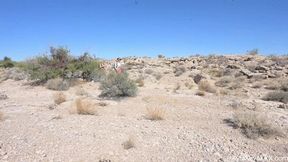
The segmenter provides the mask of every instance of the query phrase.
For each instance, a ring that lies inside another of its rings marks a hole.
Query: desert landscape
[[[213,55],[207,56],[195,55],[188,57],[165,58],[162,54],[155,58],[147,57],[130,57],[120,58],[121,66],[121,73],[112,68],[116,59],[108,60],[103,60],[90,57],[87,53],[79,57],[71,57],[68,50],[61,48],[51,48],[51,56],[41,56],[22,62],[14,62],[8,57],[1,62],[0,85],[0,161],[24,161],[61,161],[82,162],[147,161],[244,161],[288,161],[288,142],[287,138],[288,128],[288,56],[263,56],[254,51],[247,54],[237,55]]]

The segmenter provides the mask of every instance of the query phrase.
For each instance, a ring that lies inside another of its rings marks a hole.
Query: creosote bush
[[[1,67],[6,68],[10,68],[14,67],[16,63],[15,62],[11,60],[11,58],[5,56],[3,60],[0,60],[0,69]]]
[[[87,53],[85,53],[81,56],[77,58],[70,56],[70,52],[67,48],[61,47],[57,48],[51,47],[49,55],[45,55],[39,56],[30,60],[26,61],[26,63],[22,63],[20,67],[22,69],[30,74],[30,79],[36,81],[40,84],[46,83],[50,79],[61,78],[66,79],[81,78],[88,81],[92,80],[97,81],[101,80],[102,73],[100,71],[100,64],[97,60],[92,57]]]
[[[232,119],[226,121],[232,126],[235,128],[240,128],[242,132],[245,136],[249,138],[254,139],[261,137],[268,138],[274,136],[283,136],[283,134],[280,128],[277,127],[267,121],[267,117],[264,116],[255,112],[237,112],[239,113],[235,113]]]
[[[104,81],[101,82],[100,88],[102,91],[100,95],[100,97],[115,97],[136,96],[137,91],[137,87],[133,80],[132,82],[128,77],[128,73],[121,73],[119,74],[114,72],[110,72],[106,77]]]

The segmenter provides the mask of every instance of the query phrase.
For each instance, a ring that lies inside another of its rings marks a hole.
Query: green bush
[[[132,96],[136,96],[137,91],[137,87],[135,83],[131,80],[128,78],[128,74],[126,73],[124,73],[118,74],[114,72],[110,72],[106,77],[104,81],[101,82],[100,90],[101,88],[102,90],[102,91],[100,95],[102,97],[117,97]]]
[[[0,67],[7,68],[11,68],[15,66],[15,62],[12,61],[11,58],[5,56],[3,60],[1,61],[0,62]]]
[[[71,80],[69,79],[81,78],[88,81],[97,80],[101,80],[94,78],[99,78],[100,72],[99,73],[100,67],[100,63],[92,57],[87,53],[86,53],[78,58],[75,58],[70,55],[70,51],[68,49],[61,47],[57,48],[51,47],[50,50],[50,55],[45,55],[39,56],[18,66],[30,74],[30,79],[38,81],[40,83],[46,83],[50,79],[61,78]]]

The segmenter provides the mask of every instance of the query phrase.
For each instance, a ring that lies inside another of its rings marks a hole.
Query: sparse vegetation
[[[270,92],[267,94],[266,95],[263,99],[263,100],[270,101],[276,101],[284,103],[288,103],[288,92],[276,91],[274,92]]]
[[[75,103],[77,114],[84,115],[96,115],[97,113],[95,106],[95,104],[94,104],[90,101],[86,99],[81,98],[77,98],[79,99],[76,99]]]
[[[52,79],[48,80],[47,84],[46,85],[47,89],[49,89],[59,91],[64,91],[69,89],[70,85],[70,83],[66,80],[64,80],[60,78],[55,78],[57,79]]]
[[[216,91],[215,87],[214,87],[210,84],[208,80],[201,80],[198,85],[199,90],[202,91],[208,92],[211,93],[216,93]]]
[[[267,117],[265,117],[257,113],[253,112],[237,112],[239,113],[235,113],[232,119],[228,120],[225,121],[235,128],[240,128],[242,132],[245,136],[249,138],[254,139],[261,137],[268,138],[268,137],[277,136],[282,136],[283,134],[280,128],[276,127],[270,123],[267,122]]]
[[[102,91],[100,95],[100,97],[119,97],[132,96],[136,96],[137,91],[137,87],[135,83],[131,80],[128,77],[128,73],[124,73],[118,74],[114,72],[110,72],[103,82],[101,82],[101,84],[100,88]]]
[[[147,111],[146,118],[150,120],[163,120],[165,115],[165,113],[164,109],[160,108],[147,108]]]
[[[78,87],[76,90],[76,95],[79,96],[88,96],[89,95],[87,91],[84,91],[86,90],[82,87]]]
[[[64,93],[63,92],[59,92],[55,94],[54,93],[53,99],[54,97],[54,103],[58,105],[59,105],[64,102],[66,101],[66,97]]]

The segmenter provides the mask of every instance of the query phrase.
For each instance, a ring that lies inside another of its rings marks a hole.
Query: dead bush
[[[60,78],[55,78],[57,79],[52,79],[48,80],[46,85],[47,89],[49,89],[59,91],[64,91],[69,89],[70,85],[70,83],[66,80],[64,80]]]
[[[281,102],[286,104],[287,102],[288,104],[288,92],[276,91],[274,92],[270,92],[263,97],[263,100],[270,101],[276,101]]]
[[[165,113],[164,109],[160,108],[147,108],[147,111],[146,118],[150,120],[163,120],[165,115]]]
[[[197,84],[199,84],[199,83],[202,79],[206,79],[205,78],[204,76],[200,74],[196,74],[194,77],[194,75],[190,75],[193,77],[193,81]]]
[[[203,91],[211,93],[216,93],[216,91],[215,87],[210,84],[209,81],[205,80],[201,80],[198,85],[198,89],[201,91]]]
[[[274,136],[283,136],[283,134],[280,128],[277,127],[267,121],[267,117],[255,112],[239,112],[235,113],[232,119],[228,119],[225,121],[235,128],[240,128],[242,133],[247,137],[252,139],[256,139],[260,137],[268,138]]]
[[[76,99],[75,103],[77,114],[84,115],[96,115],[97,113],[96,109],[95,108],[95,104],[94,104],[90,101],[86,99],[79,98],[77,99]]]
[[[54,94],[53,98],[54,96],[54,103],[58,105],[66,101],[66,97],[64,93],[60,92],[55,94]]]

